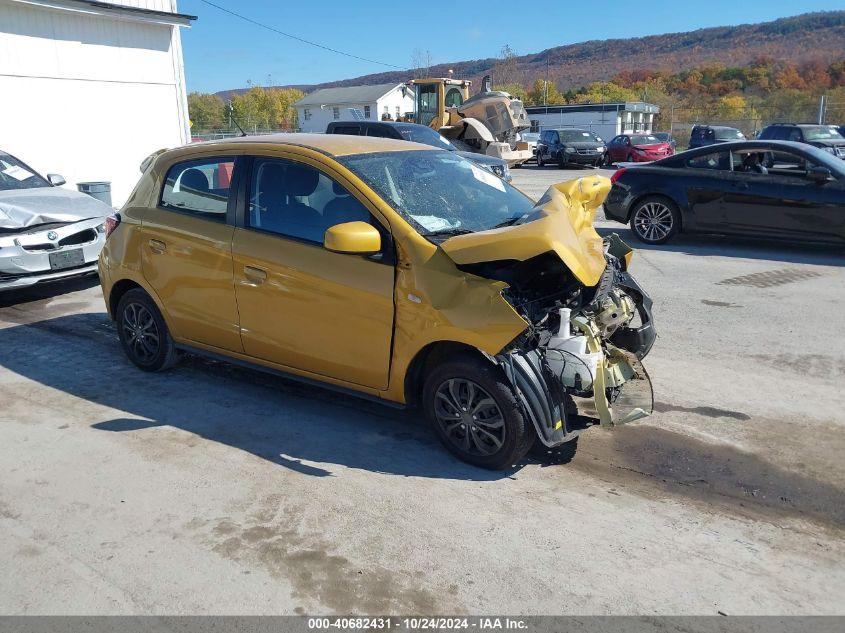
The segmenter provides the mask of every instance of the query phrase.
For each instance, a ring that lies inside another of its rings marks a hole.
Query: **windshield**
[[[36,173],[23,163],[9,154],[0,151],[0,191],[9,190],[50,187],[50,183]]]
[[[560,130],[559,133],[561,142],[575,142],[579,141],[588,142],[601,142],[596,135],[588,131],[578,130]]]
[[[715,138],[720,140],[743,139],[746,138],[741,131],[734,129],[715,129]]]
[[[443,151],[408,151],[353,155],[337,159],[364,181],[385,201],[414,226],[419,233],[425,236],[444,236],[485,230],[514,221],[527,213],[533,206],[532,200],[490,172],[451,152]]]
[[[403,138],[408,141],[416,142],[451,151],[456,151],[457,149],[450,141],[431,128],[424,126],[403,126],[398,129]]]
[[[655,136],[650,134],[648,135],[632,135],[631,140],[632,145],[646,145],[659,143],[663,142]]]
[[[803,127],[804,136],[806,141],[825,140],[845,140],[842,135],[841,136],[835,128],[823,126]]]

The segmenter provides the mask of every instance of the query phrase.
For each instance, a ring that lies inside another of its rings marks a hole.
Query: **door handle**
[[[154,253],[161,254],[166,250],[166,244],[159,240],[154,239],[150,239],[148,243],[150,248]]]
[[[267,272],[262,269],[250,266],[244,266],[244,274],[250,284],[254,285],[258,285],[264,282],[267,278]]]

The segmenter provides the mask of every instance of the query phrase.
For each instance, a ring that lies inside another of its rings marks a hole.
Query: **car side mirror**
[[[47,178],[51,185],[56,186],[60,186],[66,183],[66,181],[64,177],[58,174],[47,174]]]
[[[336,224],[328,228],[324,236],[324,248],[330,251],[338,253],[367,255],[376,253],[381,250],[381,236],[377,229],[367,222],[359,221]]]
[[[832,176],[832,172],[827,167],[819,166],[812,166],[808,171],[808,177],[814,181],[820,183],[830,180]]]

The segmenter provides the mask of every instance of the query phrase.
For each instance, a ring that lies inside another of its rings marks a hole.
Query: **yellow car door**
[[[146,210],[142,219],[142,269],[145,278],[163,303],[175,339],[236,352],[242,351],[233,283],[233,270],[231,243],[234,227],[234,201],[230,202],[230,182],[234,171],[235,157],[209,157],[175,163],[168,170],[157,206]]]
[[[372,216],[363,202],[348,192],[344,186],[314,166],[288,159],[255,157],[246,187],[245,207],[232,241],[235,286],[243,348],[247,355],[320,376],[381,390],[387,386],[393,324],[394,256],[389,232]],[[340,254],[323,248],[323,236],[328,227],[357,220],[373,224],[382,234],[382,252],[371,256]]]

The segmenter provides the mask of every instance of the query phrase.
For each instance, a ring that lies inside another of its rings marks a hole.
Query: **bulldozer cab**
[[[449,124],[448,108],[455,108],[461,106],[469,97],[470,81],[442,78],[415,79],[410,83],[415,86],[416,96],[416,107],[415,122],[424,125],[431,127],[436,130]]]

